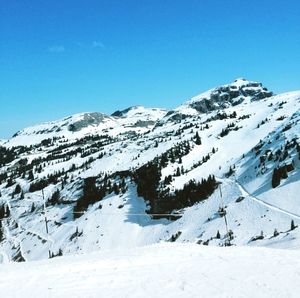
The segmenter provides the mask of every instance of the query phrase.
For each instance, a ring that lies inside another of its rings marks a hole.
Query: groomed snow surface
[[[0,268],[0,289],[1,297],[118,297],[173,297],[299,297],[300,287],[300,252],[293,250],[283,250],[253,247],[231,247],[223,248],[202,246],[194,244],[177,244],[165,243],[131,249],[105,251],[83,255],[60,257],[48,260],[19,263],[3,264]]]

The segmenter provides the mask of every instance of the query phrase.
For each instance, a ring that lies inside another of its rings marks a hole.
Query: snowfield
[[[23,129],[11,138],[0,142],[0,297],[218,297],[299,297],[300,287],[300,199],[298,193],[300,186],[300,91],[275,95],[257,82],[239,79],[232,83],[215,88],[192,98],[173,110],[168,110],[136,106],[108,115],[96,112],[84,113]],[[213,188],[203,181],[213,176]]]
[[[165,243],[131,249],[121,249],[74,256],[58,257],[54,259],[24,263],[5,264],[0,266],[0,290],[2,297],[20,297],[24,298],[45,297],[121,297],[125,298],[144,297],[174,297],[272,297],[299,297],[300,285],[300,251],[250,247],[229,247],[225,248],[209,247],[192,244],[169,244]]]

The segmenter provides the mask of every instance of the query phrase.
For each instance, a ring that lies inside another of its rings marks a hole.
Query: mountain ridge
[[[61,130],[55,131],[55,121],[51,125],[29,128],[0,146],[0,241],[0,256],[3,260],[35,260],[47,257],[49,248],[53,255],[86,252],[102,249],[142,246],[163,241],[189,242],[207,245],[223,246],[227,244],[284,248],[300,248],[299,222],[300,214],[298,191],[300,184],[300,90],[256,99],[257,92],[250,91],[255,100],[251,100],[251,96],[236,104],[224,99],[225,106],[218,106],[203,112],[190,107],[190,100],[182,104],[186,110],[170,110],[133,107],[120,111],[117,117],[94,113],[83,113],[70,117],[63,118]],[[47,210],[49,235],[46,234],[43,215],[44,202]],[[265,91],[260,83],[255,83],[254,90]],[[225,229],[223,215],[226,213],[229,231]],[[79,129],[69,129],[69,124],[79,123]],[[249,81],[237,80],[238,84],[247,86]],[[216,90],[225,90],[223,85]],[[42,197],[42,189],[45,197],[45,203]],[[213,90],[206,94],[214,94]]]
[[[273,95],[273,93],[269,91],[260,83],[239,78],[232,83],[213,88],[196,96],[186,101],[177,108],[168,110],[159,108],[146,108],[140,105],[128,107],[122,111],[118,110],[109,115],[107,115],[101,112],[84,112],[64,117],[60,119],[30,126],[14,134],[13,138],[23,134],[30,134],[30,130],[37,129],[37,134],[42,134],[47,131],[46,126],[53,126],[48,129],[51,132],[60,132],[61,128],[67,125],[70,132],[77,132],[89,126],[99,126],[107,120],[109,128],[114,126],[109,120],[112,122],[120,120],[120,118],[133,117],[137,114],[148,118],[146,119],[151,122],[160,120],[164,121],[164,119],[158,119],[170,115],[172,115],[171,119],[181,119],[186,117],[186,115],[196,115],[200,113],[206,113],[215,110],[228,108],[231,104],[235,105],[243,103],[246,99],[255,100],[259,100]],[[178,117],[178,113],[184,115]],[[245,92],[243,89],[248,87]],[[250,91],[248,90],[250,86]]]

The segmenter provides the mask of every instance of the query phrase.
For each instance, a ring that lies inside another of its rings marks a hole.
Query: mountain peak
[[[195,112],[202,113],[206,113],[214,110],[226,108],[230,106],[234,106],[242,103],[260,100],[269,97],[273,95],[268,89],[262,86],[262,83],[247,80],[243,78],[237,78],[234,82],[217,87],[213,88],[192,98],[185,103],[176,110],[183,112],[186,108],[191,109]]]
[[[141,105],[136,105],[123,110],[118,110],[114,112],[111,116],[119,118],[146,118],[154,118],[151,120],[157,120],[159,119],[167,113],[167,111],[163,109],[157,108],[147,108]]]
[[[127,115],[129,111],[130,112],[131,111],[140,109],[141,110],[145,110],[146,108],[141,105],[134,105],[136,106],[132,106],[127,108],[123,110],[118,110],[112,113],[111,116],[118,117],[123,117]]]

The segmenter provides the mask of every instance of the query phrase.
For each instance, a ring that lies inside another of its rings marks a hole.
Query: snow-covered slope
[[[110,116],[97,112],[82,113],[71,116],[55,121],[45,123],[26,128],[18,132],[9,140],[5,141],[5,146],[9,147],[16,146],[20,146],[37,144],[46,139],[51,138],[68,138],[70,141],[90,135],[109,134],[116,135],[124,133],[128,131],[134,131],[138,133],[143,132],[152,127],[158,119],[161,118],[168,112],[162,109],[150,109],[139,106],[127,109],[121,117],[117,112]]]
[[[300,90],[273,96],[260,83],[239,79],[230,84],[215,88],[188,101],[174,110],[152,109],[139,106],[116,112],[109,116],[99,113],[84,113],[22,130],[0,147],[0,196],[1,239],[0,250],[2,262],[13,260],[36,260],[47,257],[49,249],[52,254],[69,254],[99,250],[141,246],[164,241],[188,242],[209,245],[223,246],[228,244],[285,248],[300,248],[300,203],[297,191],[300,187],[300,122]],[[46,234],[42,190],[45,196],[49,235]]]
[[[297,297],[300,290],[300,251],[289,251],[261,248],[234,247],[228,248],[217,248],[186,244],[160,244],[141,248],[106,251],[79,256],[65,257],[28,263],[1,265],[0,270],[0,290],[7,298],[18,297],[132,297],[176,297],[182,297],[186,298],[201,297]]]

